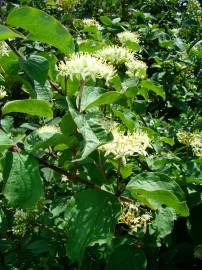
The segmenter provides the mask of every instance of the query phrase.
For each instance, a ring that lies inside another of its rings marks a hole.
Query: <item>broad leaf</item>
[[[11,79],[11,76],[16,77],[16,75],[18,72],[19,66],[18,62],[18,58],[16,54],[12,51],[10,50],[8,54],[9,55],[1,55],[0,53],[0,65],[6,73],[8,76],[9,74],[9,79]]]
[[[39,166],[38,162],[34,157],[21,153],[11,153],[10,151],[7,155],[5,163],[4,174],[3,173],[5,186],[3,192],[8,201],[10,205],[14,207],[27,208],[31,208],[39,199],[43,194],[43,187],[41,178],[39,172]]]
[[[127,41],[124,45],[124,46],[133,51],[136,52],[140,51],[140,45],[138,43],[131,41]]]
[[[7,135],[7,134],[2,131],[0,131],[0,152],[5,150],[6,149],[7,149],[13,145],[12,141],[11,141]]]
[[[47,59],[41,56],[37,55],[31,55],[27,60],[21,59],[20,60],[20,66],[29,77],[31,80],[36,81],[43,87],[47,79],[48,75],[49,63]]]
[[[50,146],[54,147],[54,146],[62,144],[65,148],[65,145],[67,149],[68,145],[71,145],[73,141],[73,138],[69,136],[66,136],[58,131],[59,132],[48,132],[40,133],[40,130],[35,130],[26,137],[25,143],[25,147],[27,151],[34,152],[40,149],[44,149],[49,147]]]
[[[163,98],[165,101],[165,91],[158,85],[153,81],[151,80],[145,80],[141,81],[140,85],[147,89],[151,90],[152,91]]]
[[[7,23],[13,26],[19,27],[26,30],[30,32],[30,35],[26,38],[33,40],[37,40],[46,43],[55,47],[62,51],[64,53],[68,54],[74,52],[74,45],[72,37],[69,33],[67,29],[58,21],[53,17],[42,11],[38,9],[29,7],[20,7],[22,8],[13,9],[9,15],[7,19]]]
[[[0,25],[0,41],[3,40],[15,38],[22,38],[24,37],[20,34],[13,31],[7,27],[3,25]]]
[[[70,209],[67,208],[66,212],[66,216],[68,219],[68,236],[67,251],[68,255],[73,261],[82,259],[86,247],[87,247],[96,243],[109,243],[113,237],[116,223],[119,216],[120,210],[120,204],[117,198],[113,195],[104,191],[90,190],[85,190],[75,195],[75,200],[73,206],[69,207]]]
[[[49,82],[47,80],[44,86],[42,86],[36,81],[34,81],[34,90],[36,94],[37,98],[37,99],[50,101],[51,100],[53,95],[51,89]]]
[[[94,87],[88,86],[90,87],[85,86],[84,89],[82,98],[81,107],[82,111],[84,111],[86,109],[91,108],[97,106],[108,104],[112,104],[122,97],[123,96],[119,93],[115,91],[112,91],[106,92],[106,90],[98,87]]]
[[[47,102],[47,101],[32,99],[29,99],[25,100],[18,100],[7,102],[2,109],[2,113],[5,114],[7,114],[13,112],[17,112],[24,113],[37,116],[51,118],[53,117],[53,114],[50,103]]]
[[[120,119],[126,126],[129,130],[131,133],[135,128],[135,123],[131,118],[126,115],[128,114],[125,114],[120,111],[114,109],[113,111],[115,116],[119,117]]]
[[[124,245],[115,249],[110,256],[109,259],[106,269],[107,270],[145,270],[147,265],[147,260],[143,250],[128,245]]]
[[[179,215],[184,216],[189,216],[189,210],[187,206],[184,198],[184,194],[182,190],[178,184],[174,180],[170,179],[167,175],[159,173],[148,172],[146,173],[142,173],[132,178],[128,184],[127,188],[131,193],[134,198],[138,199],[144,203],[144,204],[153,209],[156,209],[163,205],[167,206],[174,209]]]
[[[107,26],[111,26],[112,25],[112,21],[109,17],[105,16],[100,16],[100,20],[103,24]]]
[[[166,207],[166,208],[161,207],[156,211],[155,216],[155,220],[150,224],[149,228],[149,232],[151,235],[155,235],[157,239],[157,244],[160,245],[161,243],[161,239],[165,238],[168,235],[172,232],[174,225],[174,220],[176,219],[176,215],[173,209],[171,208]]]
[[[80,133],[81,133],[85,141],[85,146],[82,152],[82,154],[81,158],[77,160],[77,161],[81,160],[85,158],[91,153],[101,144],[100,142],[92,130],[90,126],[85,118],[85,116],[76,111],[70,101],[67,99],[70,115],[71,113],[72,118],[77,126],[79,134]]]

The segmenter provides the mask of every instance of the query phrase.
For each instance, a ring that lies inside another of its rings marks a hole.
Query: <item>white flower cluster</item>
[[[195,155],[199,157],[202,157],[202,135],[200,134],[193,134],[193,136],[190,144]]]
[[[9,48],[7,44],[5,42],[1,41],[0,44],[0,55],[2,56],[6,55],[7,57],[9,54]]]
[[[144,79],[146,77],[147,73],[147,65],[142,61],[136,59],[134,60],[126,63],[127,70],[126,73],[129,77],[134,77],[134,76],[140,79]]]
[[[202,157],[202,134],[196,133],[187,132],[183,130],[179,130],[177,133],[177,137],[180,143],[185,144],[187,146],[191,146],[193,152],[196,156],[201,157]]]
[[[197,245],[194,251],[194,254],[195,258],[202,260],[202,244],[198,244],[200,245]]]
[[[109,46],[102,49],[96,52],[95,56],[101,59],[103,59],[111,63],[116,65],[120,64],[124,64],[133,60],[134,58],[133,52],[129,50],[129,49],[121,47],[116,46],[112,45],[114,46]]]
[[[177,135],[176,133],[179,142],[188,146],[190,145],[192,138],[192,133],[184,131],[185,130],[181,129],[179,131],[178,129]]]
[[[127,70],[126,73],[129,77],[134,77],[134,76],[140,79],[144,79],[146,77],[147,65],[142,61],[135,59],[132,51],[126,48],[115,46],[109,46],[107,47],[102,49],[96,52],[95,55],[97,57],[113,64],[116,65],[124,64],[125,65]]]
[[[123,207],[121,215],[119,219],[119,223],[122,224],[126,224],[129,228],[131,232],[132,233],[136,233],[138,229],[138,228],[142,228],[145,234],[146,233],[147,227],[147,226],[152,217],[148,212],[141,213],[139,206],[140,205],[129,203],[124,202],[123,205]]]
[[[87,27],[96,27],[97,29],[101,29],[101,25],[98,23],[100,22],[98,22],[94,19],[92,19],[86,18],[82,20],[83,25]]]
[[[70,9],[68,8],[73,8],[80,3],[80,0],[57,0],[57,4],[63,7],[63,8]]]
[[[195,13],[199,12],[197,13],[201,12],[201,9],[200,2],[196,0],[189,0],[187,6],[187,12],[191,13]]]
[[[130,42],[134,42],[139,43],[139,37],[138,33],[129,31],[125,31],[123,32],[122,32],[117,35],[119,40],[121,43],[122,44],[124,45],[125,44],[129,41]]]
[[[4,91],[5,89],[5,87],[1,85],[0,86],[0,100],[6,97],[7,95],[6,91]]]
[[[70,59],[64,59],[66,60],[60,62],[58,67],[59,69],[60,74],[64,76],[69,76],[71,80],[74,76],[75,77],[79,80],[85,80],[90,78],[94,81],[96,81],[96,78],[102,78],[106,80],[107,83],[114,75],[115,74],[115,70],[113,66],[108,64],[104,61],[88,54],[83,54],[79,53],[77,54],[73,54]]]
[[[127,70],[126,73],[129,77],[134,77],[134,76],[140,79],[144,79],[146,76],[147,69],[147,65],[142,61],[134,59],[134,60],[131,61],[126,63]]]
[[[121,159],[124,165],[126,164],[126,158],[127,156],[131,156],[134,154],[138,154],[147,155],[146,149],[151,146],[150,145],[150,139],[146,133],[139,131],[137,131],[131,134],[124,135],[124,133],[120,131],[116,128],[113,128],[111,131],[113,135],[113,141],[102,146],[101,145],[101,149],[105,151],[105,155],[113,154],[114,155],[116,159]]]
[[[58,127],[51,125],[46,125],[36,130],[37,133],[40,134],[55,134],[60,132],[60,129]]]

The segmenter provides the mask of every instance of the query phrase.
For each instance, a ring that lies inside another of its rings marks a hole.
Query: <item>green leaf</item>
[[[50,245],[49,244],[48,240],[42,239],[41,240],[37,240],[27,245],[26,248],[31,251],[31,253],[35,255],[36,256],[43,254],[43,253],[47,253],[49,250]]]
[[[48,146],[52,146],[53,147],[61,144],[67,147],[72,144],[74,138],[72,137],[66,136],[58,131],[57,133],[48,133],[50,132],[44,133],[39,134],[38,130],[35,130],[26,137],[25,144],[25,149],[30,152],[34,152],[40,149],[44,149],[50,147]]]
[[[144,80],[142,81],[141,81],[140,85],[143,87],[152,91],[163,98],[165,101],[166,96],[165,95],[165,91],[158,85],[153,81],[151,80]]]
[[[49,82],[47,80],[44,86],[42,86],[36,81],[34,81],[34,90],[36,93],[37,99],[50,101],[51,100],[53,96]]]
[[[100,20],[103,24],[107,26],[111,26],[112,25],[112,21],[109,17],[105,16],[100,16]]]
[[[140,51],[140,45],[138,43],[130,41],[127,41],[124,45],[124,46],[133,51],[136,52]]]
[[[166,207],[166,208],[161,207],[156,211],[155,216],[155,220],[150,224],[149,229],[149,233],[152,235],[156,235],[157,238],[157,242],[160,246],[160,239],[162,239],[164,238],[172,232],[174,225],[174,220],[176,220],[176,215],[173,209],[171,208]]]
[[[137,87],[139,80],[136,78],[131,78],[124,80],[121,85],[122,85],[122,92],[128,97],[132,97],[132,98],[136,96],[138,93],[138,87]]]
[[[43,187],[41,178],[39,172],[39,166],[38,162],[34,157],[21,153],[11,153],[11,152],[7,154],[5,164],[4,172],[3,174],[5,186],[3,192],[8,201],[10,205],[14,207],[25,208],[30,208],[36,204],[36,203],[43,194]]]
[[[135,128],[135,122],[125,114],[120,111],[114,109],[113,111],[115,116],[119,117],[120,119],[126,126],[129,130],[131,133]]]
[[[18,100],[7,102],[2,109],[2,113],[5,114],[7,114],[13,112],[17,112],[24,113],[37,116],[51,118],[53,117],[53,114],[50,103],[47,102],[47,101],[32,99],[29,99],[25,100]]]
[[[7,135],[7,134],[0,130],[0,152],[5,150],[12,146],[13,144],[12,142]]]
[[[68,255],[73,261],[77,260],[81,260],[84,254],[85,248],[96,243],[109,243],[114,235],[115,226],[117,222],[120,212],[120,204],[117,198],[113,195],[104,191],[99,190],[85,190],[75,195],[75,200],[73,206],[69,209],[67,208],[66,212],[68,216],[68,238],[67,251]]]
[[[13,9],[10,13],[7,19],[7,23],[13,26],[19,27],[26,30],[30,32],[30,34],[27,38],[31,40],[37,40],[46,43],[55,47],[62,51],[64,53],[69,54],[74,51],[74,43],[72,37],[69,33],[67,29],[58,21],[53,17],[42,11],[38,9],[29,7],[20,7],[22,8]]]
[[[165,137],[161,137],[160,140],[161,141],[166,143],[170,145],[171,146],[173,146],[175,143],[174,138]]]
[[[86,41],[82,41],[79,45],[79,51],[84,52],[91,53],[95,53],[95,52],[103,47],[103,43],[95,40],[84,40]]]
[[[107,270],[145,270],[147,265],[147,262],[146,257],[143,251],[143,250],[127,245],[122,245],[114,250],[110,256],[109,259],[106,269]]]
[[[7,27],[3,25],[0,25],[0,41],[3,40],[15,38],[24,38],[23,35],[20,34],[13,31]]]
[[[14,78],[18,72],[19,66],[18,62],[18,58],[16,54],[14,52],[10,51],[9,51],[8,55],[0,55],[0,64],[1,68],[5,71],[6,75],[9,75],[11,80],[11,74]]]
[[[77,128],[77,127],[75,123],[72,118],[72,117],[69,112],[65,114],[62,119],[60,123],[60,127],[62,132],[67,135],[70,135],[75,133]]]
[[[81,107],[82,111],[89,108],[106,104],[112,104],[121,98],[122,96],[121,94],[115,91],[112,91],[106,92],[105,89],[97,87],[90,87],[85,86],[84,89],[81,103]]]
[[[189,216],[189,210],[187,206],[184,198],[184,194],[182,190],[178,184],[174,180],[170,179],[167,175],[159,173],[148,172],[146,173],[142,173],[132,178],[128,184],[127,188],[131,193],[134,198],[138,199],[144,203],[144,204],[153,209],[156,209],[163,205],[167,206],[174,209],[176,213],[182,216]]]
[[[69,111],[74,121],[78,128],[78,132],[81,133],[85,141],[85,146],[82,152],[82,155],[80,159],[75,160],[75,161],[79,161],[86,158],[89,154],[90,154],[101,144],[100,142],[92,130],[88,122],[85,118],[85,116],[76,111],[71,103],[67,97],[68,107],[69,105]]]
[[[174,41],[170,40],[160,40],[159,38],[159,45],[163,48],[168,48],[173,46],[174,45]]]
[[[129,177],[133,172],[133,164],[126,164],[125,166],[121,166],[120,171],[122,178],[125,179]]]
[[[28,60],[20,59],[20,66],[29,77],[31,80],[36,81],[43,87],[47,79],[48,75],[49,63],[47,59],[41,56],[37,55],[32,55],[27,59]]]

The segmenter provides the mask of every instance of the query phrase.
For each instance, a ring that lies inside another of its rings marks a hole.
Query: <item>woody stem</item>
[[[81,102],[84,88],[85,84],[85,80],[81,80],[80,83],[79,99],[78,102],[78,111],[81,112]]]

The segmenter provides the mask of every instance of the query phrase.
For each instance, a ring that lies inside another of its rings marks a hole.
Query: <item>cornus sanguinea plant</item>
[[[200,7],[198,1],[178,1],[132,0],[95,1],[51,0],[46,1],[17,0],[13,1],[0,1],[1,24],[0,29],[0,269],[59,270],[67,269],[74,270],[96,269],[117,270],[148,270],[161,269],[169,270],[202,269],[201,250],[202,239],[201,234],[202,222],[200,216],[202,209],[201,185],[202,181],[201,90],[199,80],[201,74]]]

